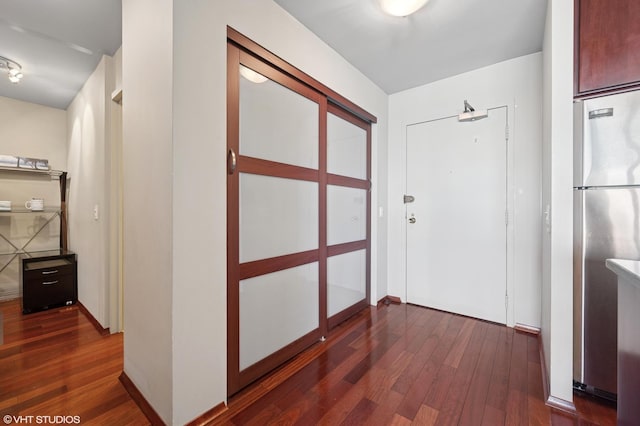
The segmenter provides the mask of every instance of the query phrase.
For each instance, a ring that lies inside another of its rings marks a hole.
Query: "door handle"
[[[237,165],[237,160],[236,155],[233,149],[229,149],[228,158],[228,174],[233,175],[236,169]]]

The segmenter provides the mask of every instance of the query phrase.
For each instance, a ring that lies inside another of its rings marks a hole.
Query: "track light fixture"
[[[11,82],[15,84],[19,83],[23,76],[22,70],[22,66],[18,63],[12,60],[2,56],[0,56],[0,70],[6,70],[8,78]]]

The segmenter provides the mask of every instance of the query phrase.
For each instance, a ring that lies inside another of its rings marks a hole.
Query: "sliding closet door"
[[[283,72],[282,63],[279,68],[231,43],[228,47],[228,107],[227,111],[228,151],[227,211],[228,337],[228,395],[233,394],[327,335],[330,328],[367,306],[370,298],[370,177],[371,124],[328,102],[318,87],[303,83],[304,75]]]
[[[370,124],[365,122],[337,107],[329,104],[327,122],[327,266],[327,305],[328,325],[330,329],[368,304],[370,289],[370,153]]]
[[[320,339],[326,313],[320,307],[326,304],[326,292],[321,284],[326,266],[323,258],[325,211],[325,187],[321,181],[326,163],[321,147],[326,126],[326,98],[250,55],[230,45],[228,65],[229,110],[228,115],[228,298],[229,394],[233,393]]]

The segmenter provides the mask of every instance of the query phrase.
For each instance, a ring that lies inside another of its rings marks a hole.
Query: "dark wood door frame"
[[[342,108],[333,104],[329,104],[328,108],[328,112],[363,129],[366,133],[366,180],[327,173],[327,184],[365,190],[367,191],[366,204],[366,240],[348,242],[327,247],[327,256],[329,257],[347,253],[364,249],[366,250],[366,294],[364,299],[336,314],[327,319],[327,326],[329,330],[333,328],[351,316],[363,309],[369,304],[370,296],[371,268],[371,196],[370,192],[371,188],[371,123],[365,121],[348,112]]]
[[[227,389],[230,396],[328,334],[328,330],[368,305],[370,297],[370,267],[371,199],[370,192],[371,170],[371,122],[375,122],[375,117],[333,92],[329,94],[322,91],[323,85],[313,86],[314,80],[235,31],[228,29],[227,79],[227,142],[228,150],[227,217],[227,340],[228,366]],[[318,170],[240,155],[239,126],[239,67],[241,63],[272,80],[317,103],[319,112],[319,143]],[[241,371],[239,365],[239,281],[318,261],[319,275],[319,326],[281,349]],[[239,173],[244,173],[306,181],[318,183],[319,211],[318,248],[311,250],[243,263],[239,261]],[[364,129],[367,135],[367,180],[327,174],[327,117],[329,112]],[[327,247],[327,188],[329,184],[367,190],[366,222],[366,239]],[[327,257],[366,249],[366,297],[355,304],[327,319]]]

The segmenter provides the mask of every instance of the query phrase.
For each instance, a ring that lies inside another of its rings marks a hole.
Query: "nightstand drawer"
[[[39,280],[43,279],[46,281],[54,280],[66,275],[74,275],[75,266],[69,259],[56,259],[45,261],[29,262],[26,266],[24,272],[24,281]]]
[[[56,306],[75,303],[76,299],[76,289],[74,275],[65,275],[52,278],[45,277],[37,279],[25,281],[23,283],[23,308],[27,311],[45,309],[52,306]]]

